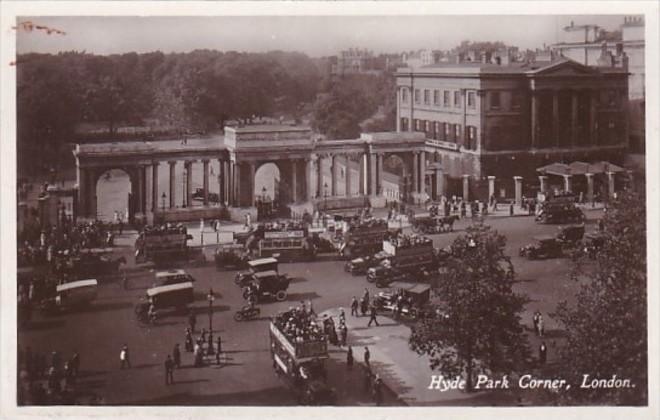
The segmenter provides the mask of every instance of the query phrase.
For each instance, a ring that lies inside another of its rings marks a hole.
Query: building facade
[[[644,21],[642,16],[627,16],[620,28],[620,33],[613,36],[605,36],[606,32],[594,25],[585,25],[579,26],[571,25],[564,28],[562,41],[551,46],[552,50],[568,58],[588,66],[617,65],[623,67],[627,66],[629,77],[628,85],[630,150],[634,153],[644,152],[645,132],[645,52]]]
[[[490,177],[496,177],[507,191],[513,191],[514,177],[522,177],[528,183],[538,184],[535,169],[549,163],[565,161],[608,161],[621,164],[627,145],[627,130],[628,79],[626,70],[618,67],[593,68],[565,58],[554,61],[510,64],[468,63],[445,64],[414,68],[402,68],[397,71],[397,132],[424,132],[427,139],[427,165],[438,162],[446,178],[446,194],[462,195],[467,187],[471,196],[487,197]]]

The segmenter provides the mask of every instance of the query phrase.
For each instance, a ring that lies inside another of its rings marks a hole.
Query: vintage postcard
[[[2,6],[2,407],[2,418],[93,417],[252,418],[256,416],[404,418],[412,415],[481,418],[658,418],[658,222],[658,81],[658,2],[256,2],[2,2]]]

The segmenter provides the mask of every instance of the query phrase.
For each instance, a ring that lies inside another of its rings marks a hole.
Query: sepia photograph
[[[3,409],[17,416],[118,415],[120,407],[143,409],[199,407],[212,419],[223,409],[343,407],[351,411],[294,411],[292,415],[403,417],[402,407],[423,407],[425,415],[444,415],[442,409],[488,408],[490,418],[515,407],[517,415],[544,417],[547,407],[613,409],[612,418],[658,418],[658,287],[647,283],[651,267],[657,268],[657,227],[648,225],[658,195],[657,156],[658,2],[614,2],[601,13],[598,7],[527,7],[519,14],[510,2],[502,13],[495,2],[449,14],[440,2],[375,4],[335,3],[208,4],[119,2],[107,7],[87,2],[26,7],[4,1],[3,72],[2,210],[3,216],[2,371]]]

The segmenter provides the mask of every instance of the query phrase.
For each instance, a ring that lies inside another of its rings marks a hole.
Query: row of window
[[[441,106],[447,108],[453,107],[458,108],[462,108],[462,95],[460,90],[453,90],[455,91],[446,90],[414,89],[413,94],[413,100],[415,104],[422,104],[426,105]],[[472,91],[467,91],[467,107],[471,109],[476,109],[476,92]],[[408,89],[402,89],[401,96],[402,103],[408,103],[409,99],[409,93]],[[431,99],[431,94],[433,95]]]
[[[413,119],[413,131],[424,132],[428,138],[450,142],[458,144],[469,150],[476,150],[477,146],[477,128],[473,126],[466,126],[465,131],[466,136],[463,139],[462,125],[443,122]],[[401,131],[409,131],[409,119],[405,117],[401,119]]]

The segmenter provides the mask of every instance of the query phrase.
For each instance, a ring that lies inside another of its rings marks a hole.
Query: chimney
[[[629,58],[625,52],[623,52],[622,55],[621,59],[622,67],[627,73],[628,70],[629,62]]]

